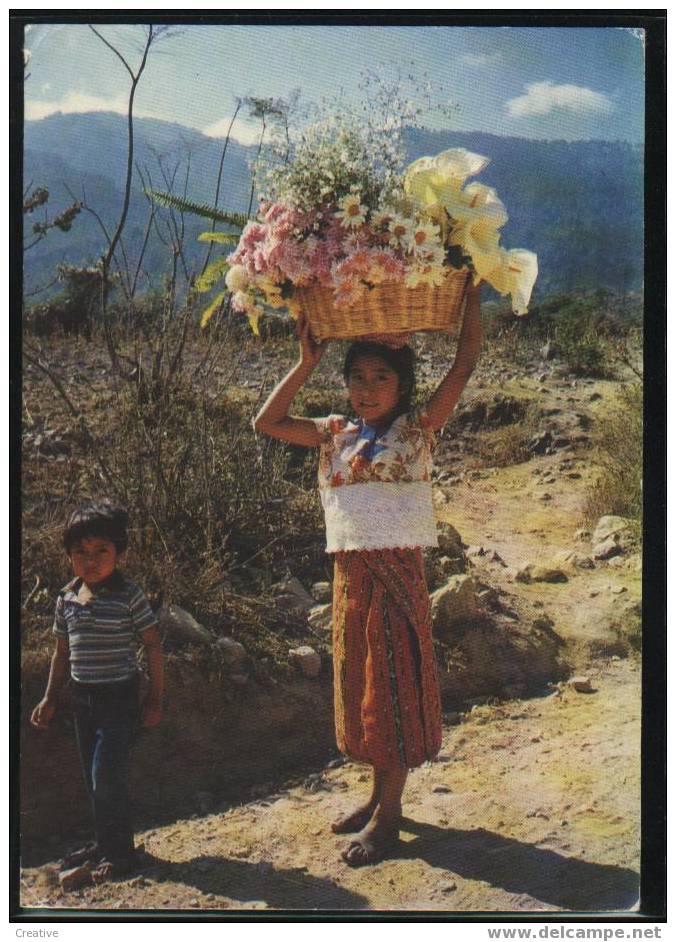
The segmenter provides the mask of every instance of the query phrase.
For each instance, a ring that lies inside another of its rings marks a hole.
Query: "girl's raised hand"
[[[320,342],[315,341],[310,332],[310,327],[309,322],[305,314],[301,313],[298,318],[296,327],[299,340],[301,361],[305,365],[313,369],[317,366],[323,355],[328,344],[328,341]]]

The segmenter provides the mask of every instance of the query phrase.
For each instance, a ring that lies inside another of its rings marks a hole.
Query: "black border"
[[[226,15],[203,10],[165,14],[155,11],[10,11],[10,533],[10,651],[10,923],[21,922],[276,922],[405,921],[428,922],[571,922],[666,922],[666,363],[666,9],[638,11],[613,10],[601,11],[461,11],[453,14],[435,11],[232,11]],[[21,909],[19,902],[19,828],[20,632],[21,465],[20,460],[21,384],[22,212],[23,27],[30,23],[169,23],[179,25],[332,25],[395,26],[634,27],[646,30],[645,224],[644,421],[645,435],[644,476],[643,649],[641,910],[633,914],[447,912],[255,911],[211,912],[157,911],[128,912]]]

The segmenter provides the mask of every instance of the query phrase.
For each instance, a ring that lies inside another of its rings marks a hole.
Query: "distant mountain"
[[[408,131],[405,140],[410,159],[458,146],[489,156],[492,162],[477,178],[496,189],[511,215],[503,230],[502,244],[509,248],[526,247],[538,253],[540,266],[537,294],[599,286],[622,292],[641,288],[643,275],[643,156],[641,148],[622,142],[586,142],[540,141],[479,133]],[[63,114],[24,124],[24,185],[45,186],[50,190],[49,215],[83,195],[107,228],[112,231],[121,206],[126,167],[126,119],[114,113]],[[174,189],[197,201],[212,203],[223,142],[180,125],[141,117],[135,121],[135,164],[151,178],[154,189],[168,190],[167,180],[174,178]],[[76,263],[95,260],[106,246],[99,223],[89,212],[80,214],[69,233],[53,232],[25,256],[26,289],[47,282],[60,260]],[[248,205],[251,183],[248,164],[256,149],[228,142],[219,206],[244,212]],[[148,210],[137,173],[124,239],[128,257],[134,265],[144,237]],[[146,283],[159,285],[169,265],[170,249],[154,230],[150,235],[144,266],[148,274]],[[195,239],[209,224],[186,215],[186,254],[189,265],[199,269],[207,248]],[[39,220],[27,215],[26,224]]]

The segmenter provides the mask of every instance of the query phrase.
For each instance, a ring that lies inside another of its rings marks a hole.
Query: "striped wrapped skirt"
[[[336,736],[339,750],[378,769],[413,768],[434,757],[439,751],[441,740],[441,708],[432,641],[428,598],[421,548],[342,552],[335,555],[333,609],[334,688]]]

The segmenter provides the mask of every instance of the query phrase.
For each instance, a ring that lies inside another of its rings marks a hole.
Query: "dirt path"
[[[412,772],[405,798],[403,839],[396,857],[366,870],[352,870],[338,859],[345,840],[329,833],[329,821],[368,790],[366,769],[353,763],[325,770],[301,786],[217,815],[180,821],[138,835],[152,859],[141,877],[61,896],[54,865],[22,873],[22,905],[32,907],[102,909],[279,909],[497,911],[588,911],[632,908],[638,898],[640,694],[638,665],[627,659],[598,664],[593,677],[596,693],[580,694],[567,687],[542,698],[475,708],[460,725],[446,728],[440,759]]]
[[[401,846],[393,858],[365,870],[350,870],[338,856],[346,840],[330,833],[329,821],[368,793],[368,770],[350,761],[316,772],[304,784],[218,814],[182,820],[138,834],[150,859],[141,877],[63,895],[58,888],[56,863],[22,871],[21,899],[23,907],[134,910],[421,910],[455,912],[628,910],[637,903],[640,824],[640,665],[634,657],[619,657],[617,626],[640,598],[640,570],[635,556],[583,569],[564,564],[567,582],[522,584],[515,575],[526,564],[555,562],[565,552],[589,553],[589,538],[580,535],[584,486],[592,471],[587,454],[582,450],[544,455],[523,464],[483,471],[444,486],[438,514],[457,528],[470,549],[473,571],[509,599],[547,614],[566,643],[566,660],[589,675],[596,692],[582,694],[563,684],[542,697],[474,707],[455,725],[447,725],[439,759],[412,772],[406,792]],[[604,401],[591,395],[606,384],[594,384],[580,392],[553,385],[550,400],[594,412]]]

